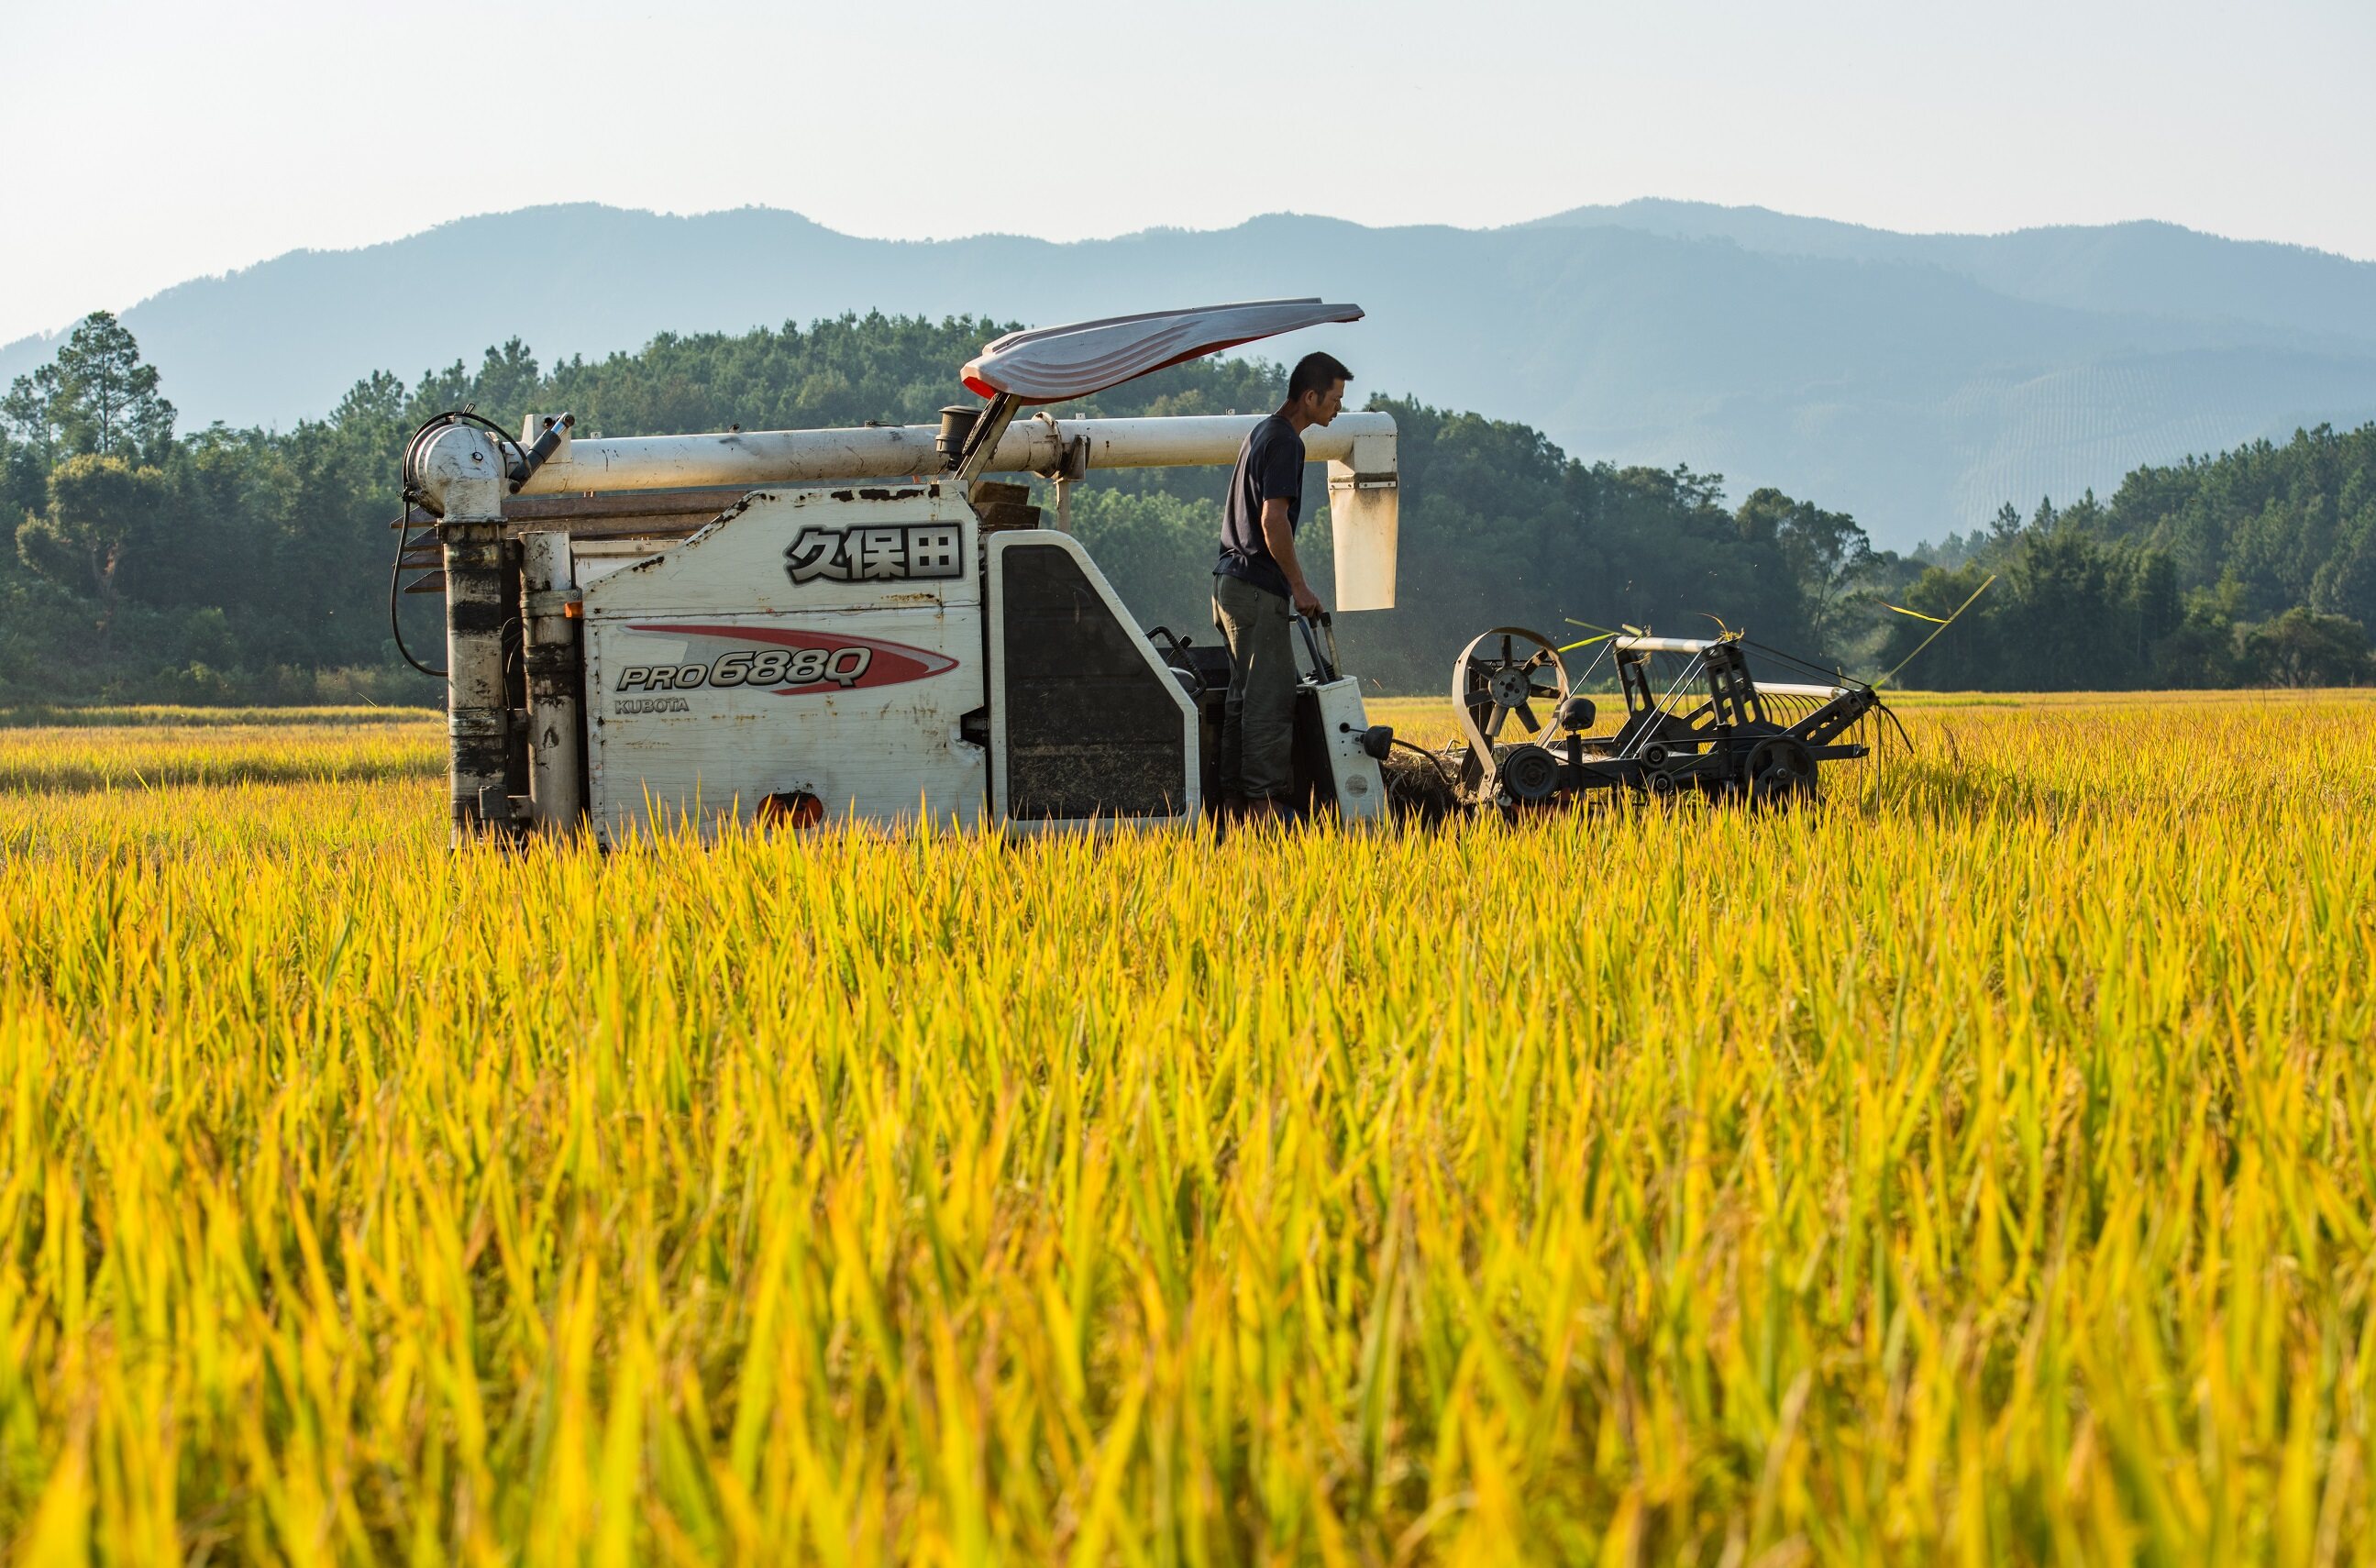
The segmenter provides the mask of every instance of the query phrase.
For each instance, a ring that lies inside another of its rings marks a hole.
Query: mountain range
[[[2312,425],[2376,420],[2376,265],[2293,246],[2229,240],[2156,222],[2037,229],[1998,235],[1906,234],[1747,208],[1644,201],[1573,210],[1512,228],[1387,227],[1281,213],[1215,232],[1163,229],[1069,244],[1001,234],[918,243],[853,238],[787,211],[757,208],[679,218],[592,205],[549,206],[461,220],[391,243],[349,251],[303,251],[167,290],[122,313],[191,428],[212,420],[282,426],[327,412],[354,380],[378,368],[411,376],[517,335],[544,359],[635,349],[659,332],[740,331],[856,311],[990,316],[1035,324],[1230,299],[1318,294],[1361,303],[1368,320],[1262,345],[1275,358],[1325,345],[1356,368],[1355,396],[1385,390],[1534,425],[1576,457],[1722,472],[1735,495],[1765,484],[1858,515],[1879,543],[1901,547],[1978,524],[2002,504],[2109,491],[2130,469]],[[56,339],[34,337],[0,347],[0,384],[48,358]]]

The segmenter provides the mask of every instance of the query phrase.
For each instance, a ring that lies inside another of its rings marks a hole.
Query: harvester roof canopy
[[[1049,403],[1087,396],[1157,370],[1251,341],[1317,325],[1357,321],[1364,315],[1360,306],[1312,298],[1252,302],[1123,316],[1011,333],[991,342],[962,372],[963,384],[982,398],[1004,394],[1024,404]]]

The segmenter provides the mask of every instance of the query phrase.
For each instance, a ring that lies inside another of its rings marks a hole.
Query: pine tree
[[[52,418],[70,452],[135,459],[160,460],[172,439],[176,410],[159,391],[159,370],[142,362],[136,339],[110,312],[94,312],[77,326],[56,358]]]

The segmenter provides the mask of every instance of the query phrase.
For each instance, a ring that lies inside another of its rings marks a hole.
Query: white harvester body
[[[1099,421],[1015,420],[1023,394],[989,380],[992,400],[980,420],[918,427],[593,440],[546,431],[539,460],[507,464],[501,445],[467,422],[446,425],[408,459],[409,490],[435,509],[446,604],[456,833],[589,830],[605,843],[681,822],[707,834],[731,821],[1001,822],[1016,832],[1183,826],[1203,815],[1219,711],[1212,649],[1158,648],[1079,541],[1063,528],[1016,526],[1016,504],[974,505],[986,474],[1033,472],[1055,480],[1059,501],[1094,468],[1230,463],[1258,416]],[[1306,301],[1087,324],[1070,349],[1064,329],[1001,340],[968,369],[968,384],[1001,374],[1072,397],[1106,370],[1174,362],[1200,340],[1213,347],[1359,312]],[[1361,412],[1306,433],[1307,456],[1328,461],[1340,597],[1348,609],[1393,603],[1396,470],[1392,419]],[[1311,798],[1354,823],[1382,820],[1385,798],[1356,682],[1326,665],[1316,646],[1298,719]]]
[[[875,499],[838,501],[826,489],[759,493],[695,537],[583,586],[588,811],[599,837],[649,826],[653,813],[709,823],[725,814],[747,818],[768,798],[811,798],[830,808],[873,819],[919,814],[971,824],[987,811],[987,747],[964,734],[965,717],[986,706],[982,578],[968,559],[979,547],[978,521],[966,503],[918,485]]]

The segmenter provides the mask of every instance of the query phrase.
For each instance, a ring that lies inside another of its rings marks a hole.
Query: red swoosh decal
[[[931,677],[957,667],[957,659],[891,641],[838,633],[750,626],[641,624],[628,628],[636,632],[775,645],[794,649],[817,649],[829,655],[841,649],[862,647],[873,653],[865,670],[848,682],[830,677],[801,684],[773,688],[777,695],[790,695],[884,686]]]

